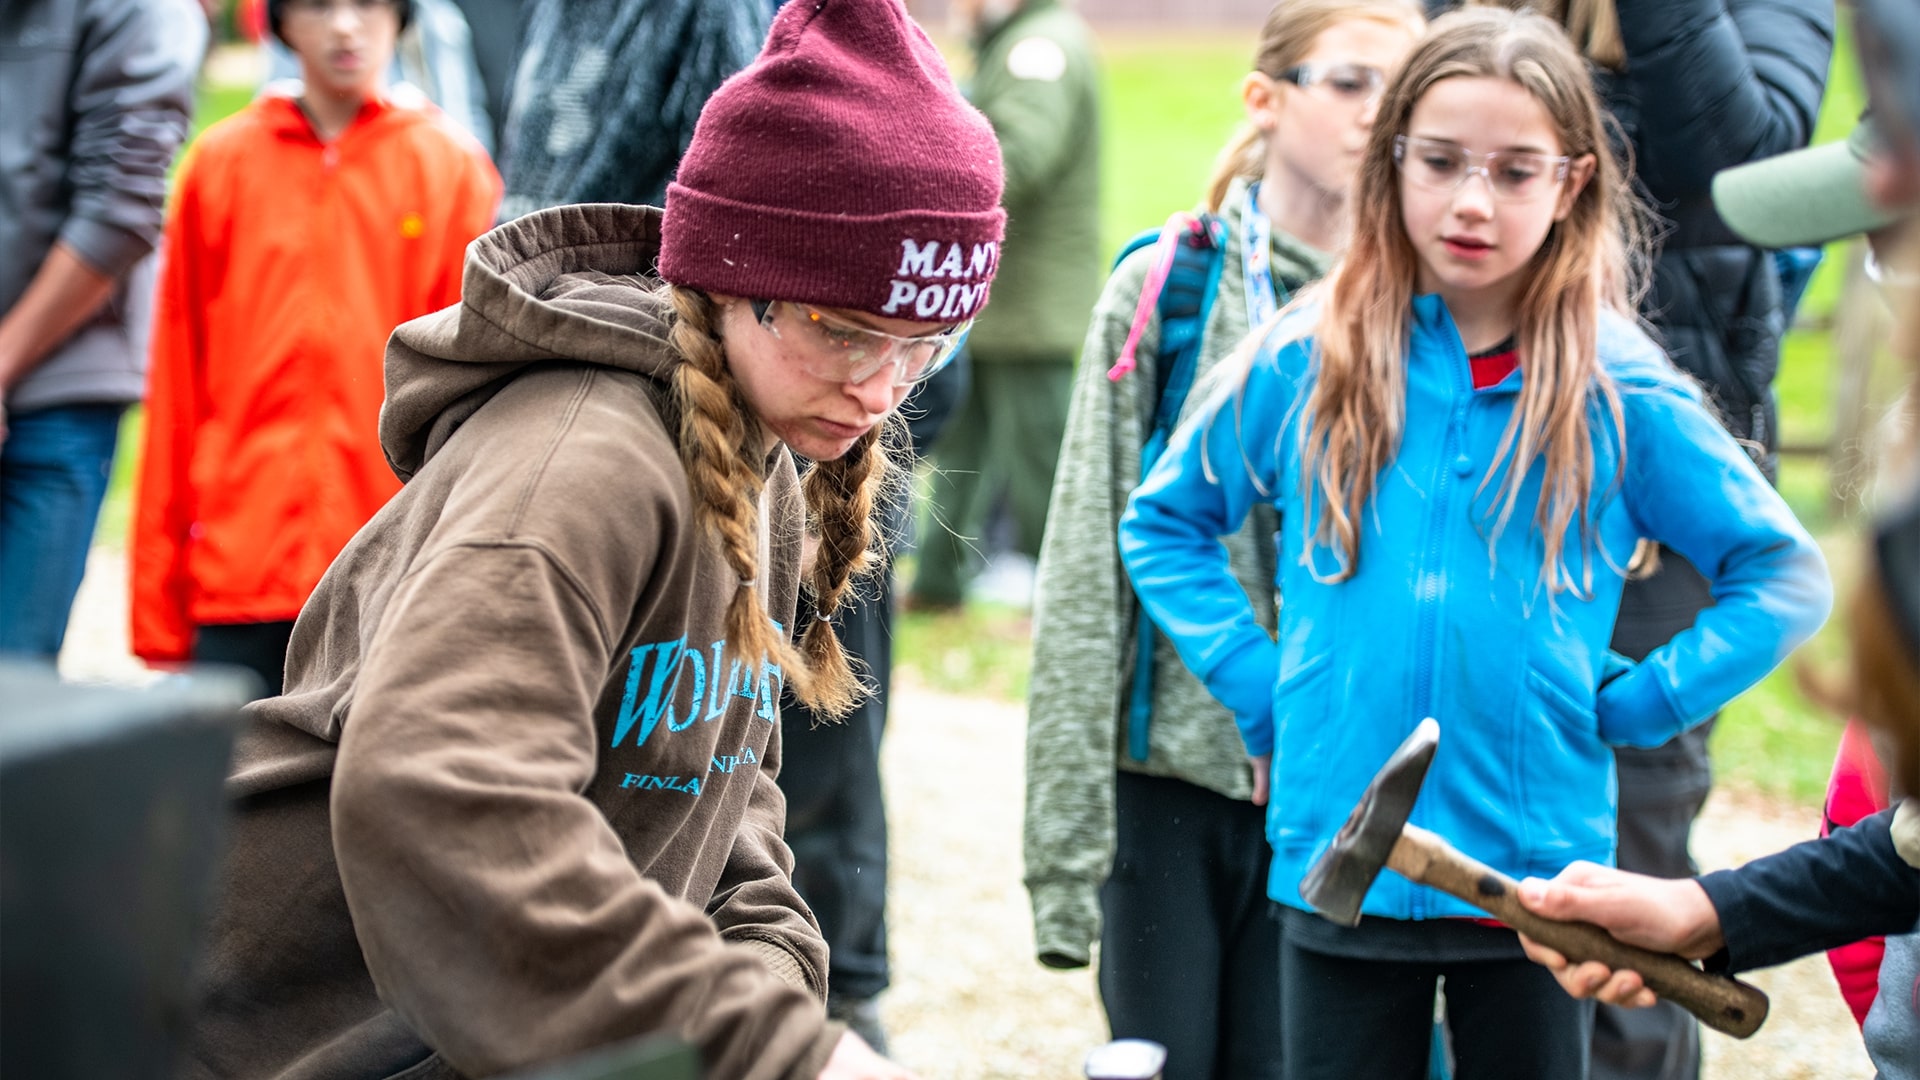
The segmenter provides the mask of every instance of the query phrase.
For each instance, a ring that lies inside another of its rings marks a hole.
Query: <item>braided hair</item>
[[[672,384],[680,414],[678,446],[701,530],[712,537],[741,583],[726,611],[725,632],[729,647],[778,663],[797,698],[820,716],[843,717],[869,691],[853,671],[829,621],[857,578],[884,564],[883,537],[872,521],[879,496],[895,471],[879,427],[867,433],[841,458],[812,464],[801,485],[819,547],[803,582],[814,599],[816,617],[802,634],[799,647],[776,629],[752,584],[759,578],[758,501],[764,484],[758,452],[763,432],[732,378],[718,334],[717,306],[705,291],[668,285],[674,315],[669,339],[684,361],[675,368]]]

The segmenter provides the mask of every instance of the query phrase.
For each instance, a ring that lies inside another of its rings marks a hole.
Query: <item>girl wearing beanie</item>
[[[459,305],[399,327],[389,345],[380,442],[405,487],[338,557],[301,614],[288,655],[286,695],[254,705],[229,779],[238,814],[214,922],[190,1077],[484,1077],[645,1034],[669,1033],[697,1047],[707,1077],[767,1080],[906,1077],[824,1016],[826,946],[791,884],[780,793],[777,703],[784,686],[823,714],[845,710],[861,691],[824,620],[878,551],[870,511],[889,470],[880,430],[912,385],[940,368],[987,297],[1002,234],[1000,162],[990,127],[958,95],[938,54],[896,0],[820,0],[783,9],[760,56],[707,103],[664,210],[620,205],[561,206],[504,225],[470,247]],[[799,588],[807,587],[822,618],[792,627]],[[790,451],[817,463],[799,477]]]

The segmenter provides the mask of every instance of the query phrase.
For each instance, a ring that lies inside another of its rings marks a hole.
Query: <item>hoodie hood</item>
[[[667,342],[672,310],[662,282],[653,274],[660,240],[661,210],[622,204],[567,205],[533,213],[500,226],[473,241],[466,253],[460,304],[400,325],[390,338],[385,359],[386,398],[380,414],[380,438],[388,463],[403,481],[409,480],[463,421],[530,364],[557,361],[600,365],[641,374],[663,384],[681,357]]]

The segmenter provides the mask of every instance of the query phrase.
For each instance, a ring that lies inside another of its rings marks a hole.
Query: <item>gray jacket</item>
[[[1877,1069],[1877,1080],[1920,1080],[1920,924],[1907,934],[1887,937],[1879,974],[1879,992],[1863,1024],[1863,1038],[1870,1058]],[[1896,850],[1907,864],[1920,870],[1920,804],[1909,797],[1898,808],[1890,828]]]
[[[1920,1005],[1916,1005],[1916,995],[1920,995],[1920,925],[1912,933],[1887,938],[1880,970],[1879,993],[1863,1024],[1863,1037],[1870,1057],[1877,1070],[1877,1080],[1915,1080],[1920,1077]]]
[[[5,406],[16,413],[63,404],[137,402],[144,393],[146,283],[129,280],[151,252],[161,230],[168,169],[188,132],[194,79],[208,38],[205,15],[191,0],[8,0],[0,9],[0,186],[0,313],[17,303],[55,243],[64,242],[92,267],[121,280],[109,305],[10,390]]]

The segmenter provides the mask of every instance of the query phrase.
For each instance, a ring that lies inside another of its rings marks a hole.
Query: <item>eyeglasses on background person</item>
[[[1451,192],[1460,188],[1472,174],[1482,175],[1497,198],[1521,202],[1545,195],[1567,177],[1571,158],[1521,151],[1472,152],[1450,142],[1398,135],[1394,142],[1394,159],[1404,176],[1417,185],[1437,192]]]
[[[1367,65],[1348,63],[1331,64],[1300,64],[1287,68],[1274,77],[1278,81],[1289,82],[1309,91],[1317,91],[1324,97],[1351,104],[1371,104],[1379,99],[1385,90],[1386,76],[1381,69]]]
[[[799,348],[797,356],[803,369],[816,377],[835,382],[863,383],[888,366],[893,365],[892,384],[906,387],[933,377],[950,362],[972,326],[971,320],[924,335],[899,335],[853,325],[806,304],[786,301],[753,300],[749,302],[761,326],[774,336]]]

